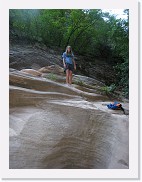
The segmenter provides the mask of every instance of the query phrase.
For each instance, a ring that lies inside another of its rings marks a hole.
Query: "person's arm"
[[[63,57],[63,63],[64,67],[66,67],[65,63],[65,59]]]
[[[74,64],[74,68],[76,71],[76,63],[74,58],[74,54],[72,54],[73,64]]]
[[[73,58],[74,68],[76,71],[76,63],[74,59]]]
[[[64,68],[66,67],[65,60],[65,54],[64,52],[62,56],[63,60],[63,64]]]

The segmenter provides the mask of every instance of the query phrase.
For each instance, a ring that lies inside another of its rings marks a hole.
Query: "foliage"
[[[74,83],[81,86],[85,86],[85,84],[82,80],[78,78],[79,79],[74,80],[73,83]]]
[[[57,77],[55,74],[51,73],[49,73],[46,78],[47,78],[54,81],[58,78]]]
[[[111,86],[105,86],[100,89],[104,92],[105,92],[105,94],[109,95],[109,94],[114,92],[116,88],[116,85],[114,84],[109,85]]]
[[[117,64],[115,67],[115,68],[117,71],[117,76],[119,77],[118,82],[119,80],[119,85],[123,92],[123,95],[128,98],[129,94],[129,62],[127,58],[126,61],[120,64]]]

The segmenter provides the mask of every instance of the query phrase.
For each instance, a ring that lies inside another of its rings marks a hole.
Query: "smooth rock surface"
[[[108,98],[96,93],[94,90],[75,85],[71,87],[42,77],[41,78],[25,74],[19,71],[12,70],[9,77],[10,83],[10,96],[9,127],[10,125],[9,134],[9,168],[12,169],[129,169],[129,115],[124,115],[122,111],[114,111],[107,109],[106,104],[112,101]],[[128,109],[128,103],[123,103],[126,109]]]
[[[33,69],[22,69],[21,72],[23,72],[29,74],[33,76],[41,76],[43,74],[41,73],[40,72]]]
[[[42,73],[50,73],[63,74],[64,73],[64,69],[58,65],[49,65],[51,66],[46,66],[39,69],[38,71]]]

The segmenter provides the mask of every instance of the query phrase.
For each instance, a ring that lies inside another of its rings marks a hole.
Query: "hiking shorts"
[[[65,71],[68,69],[72,71],[74,70],[74,66],[75,65],[66,63]]]

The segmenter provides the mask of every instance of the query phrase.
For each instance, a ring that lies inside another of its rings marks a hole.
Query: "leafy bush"
[[[117,69],[117,85],[119,86],[123,93],[123,97],[124,95],[127,99],[129,96],[129,63],[127,59],[126,60],[124,63],[118,64],[119,65],[115,66],[116,71]]]
[[[116,88],[116,85],[114,84],[109,85],[111,86],[105,86],[100,89],[104,92],[105,92],[105,94],[109,95],[109,94],[114,92]]]

